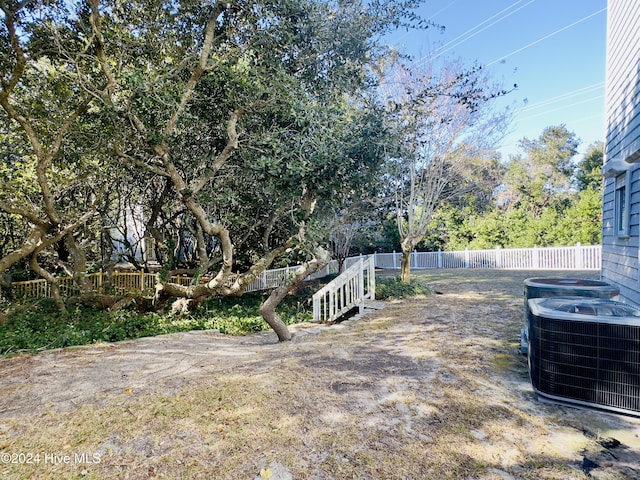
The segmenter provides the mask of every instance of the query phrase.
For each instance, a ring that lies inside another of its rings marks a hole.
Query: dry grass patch
[[[627,478],[636,471],[630,462],[640,459],[640,440],[633,444],[640,431],[640,425],[590,411],[575,410],[536,402],[526,376],[526,361],[517,351],[517,337],[522,321],[522,278],[507,277],[500,285],[495,276],[443,273],[443,278],[433,277],[444,294],[392,303],[385,309],[348,326],[325,327],[313,334],[304,328],[292,343],[277,345],[266,337],[222,340],[215,336],[204,337],[203,343],[221,341],[222,348],[194,349],[200,336],[184,336],[184,350],[198,359],[168,378],[166,370],[153,377],[151,363],[128,365],[131,380],[139,369],[148,373],[134,388],[104,389],[99,399],[83,397],[73,409],[33,408],[33,414],[0,415],[0,451],[98,455],[99,463],[0,465],[0,478],[252,479],[274,475],[273,479],[476,479],[480,480],[529,479],[584,479],[583,460],[587,455],[603,464],[590,472],[594,478]],[[607,437],[615,432],[630,456],[604,464],[596,439],[583,434],[585,428]],[[73,374],[90,351],[79,351],[56,374],[40,378],[32,371],[30,381],[60,382],[63,387],[74,389]],[[499,294],[492,300],[477,293],[490,287]],[[163,340],[175,356],[182,344]]]

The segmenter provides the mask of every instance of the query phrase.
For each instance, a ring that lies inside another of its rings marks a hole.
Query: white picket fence
[[[448,252],[412,252],[411,257],[411,269],[470,268],[487,268],[523,270],[601,270],[601,246],[583,246],[578,244],[570,247],[558,247],[456,251]],[[132,273],[115,273],[112,277],[112,287],[117,291],[153,291],[157,279],[156,274],[140,272]],[[293,266],[265,271],[247,287],[246,292],[266,290],[282,285],[301,266]],[[45,279],[12,283],[14,295],[22,297],[50,297],[50,286]],[[399,269],[402,261],[402,253],[375,253],[370,256],[376,269]],[[338,272],[338,263],[334,260],[306,280],[311,280],[324,277]],[[62,295],[72,294],[72,277],[62,277],[58,279]],[[95,290],[100,290],[105,280],[105,273],[87,274]],[[366,257],[360,256],[346,258],[344,267],[347,269]],[[188,285],[192,282],[191,276],[171,277],[173,282]],[[200,281],[208,280],[204,276]]]
[[[263,271],[261,275],[248,285],[244,292],[260,291],[265,290],[283,285],[286,280],[296,273],[297,270],[302,267],[298,266],[292,266]],[[309,281],[325,277],[331,274],[338,273],[338,263],[334,260],[318,271],[305,279]]]
[[[589,246],[577,245],[567,247],[521,248],[511,249],[471,250],[444,252],[412,252],[410,264],[412,269],[472,268],[486,268],[524,270],[601,270],[601,264],[602,250],[600,245]],[[375,263],[377,268],[390,269],[399,269],[402,261],[402,253],[375,253]]]
[[[336,278],[313,295],[313,315],[314,321],[326,323],[335,320],[357,306],[362,311],[365,300],[375,300],[375,257],[371,255],[366,258],[360,257],[348,268]]]

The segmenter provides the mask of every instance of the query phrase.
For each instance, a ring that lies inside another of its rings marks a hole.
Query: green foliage
[[[604,147],[602,142],[597,142],[590,146],[576,169],[576,179],[579,190],[591,189],[601,191],[603,182],[602,169],[604,158]]]
[[[548,207],[554,196],[570,191],[573,181],[573,175],[575,167],[574,160],[579,142],[574,133],[568,131],[564,125],[546,127],[538,139],[532,140],[525,138],[520,141],[520,145],[525,154],[511,159],[507,166],[504,185],[511,206],[527,202],[531,215],[538,215],[541,209]]]
[[[42,268],[58,274],[61,265],[81,275],[89,263],[106,269],[121,258],[143,268],[140,258],[141,235],[145,235],[146,252],[153,250],[166,278],[169,268],[200,268],[203,275],[219,267],[220,244],[210,224],[225,225],[234,248],[234,271],[243,271],[295,234],[302,221],[310,225],[308,204],[341,205],[362,194],[382,157],[383,118],[372,102],[379,64],[390,51],[381,38],[399,27],[430,27],[413,13],[420,0],[331,2],[321,0],[204,2],[188,0],[107,2],[5,2],[0,19],[0,97],[9,99],[0,108],[0,261],[22,246],[35,217],[52,226],[49,238],[71,223],[75,245],[66,248],[60,241],[40,253]],[[82,215],[94,212],[95,219],[74,223]],[[135,209],[139,216],[135,225],[126,215]],[[46,212],[41,199],[50,191]]]
[[[382,300],[396,299],[410,297],[420,295],[430,295],[433,289],[421,280],[416,278],[411,278],[409,282],[402,282],[398,276],[393,278],[383,279],[378,280],[376,284],[376,298]]]
[[[431,227],[433,232],[438,232],[438,238],[444,240],[444,245],[439,249],[446,250],[509,248],[520,248],[574,245],[579,242],[584,245],[600,244],[601,235],[601,195],[599,191],[589,189],[568,195],[552,197],[552,202],[546,207],[538,210],[538,214],[532,214],[530,205],[527,201],[510,208],[494,208],[487,212],[475,213],[465,209],[456,209],[443,212],[437,216]]]
[[[600,191],[589,188],[579,192],[577,197],[572,202],[569,208],[565,210],[556,227],[558,234],[558,244],[570,245],[579,242],[585,245],[593,245],[600,244],[602,231],[601,225],[602,219],[602,195]]]
[[[561,127],[548,127],[536,141],[525,140],[521,141],[526,155],[514,157],[505,165],[501,184],[493,184],[497,195],[493,204],[478,200],[440,206],[429,226],[430,233],[419,248],[426,250],[448,250],[504,248],[519,248],[573,245],[579,242],[584,245],[600,244],[602,208],[601,187],[602,143],[590,147],[582,160],[576,163],[573,159],[578,143],[574,134]]]
[[[211,329],[216,329],[225,334],[242,335],[270,329],[260,315],[260,306],[268,293],[250,293],[238,299],[224,298],[210,298],[189,315],[173,315],[166,313],[141,313],[131,310],[121,310],[112,312],[76,305],[63,314],[58,311],[52,300],[43,299],[12,307],[4,323],[0,323],[0,355],[9,355],[21,352],[30,352],[103,342],[112,342],[184,331]],[[311,320],[312,314],[308,299],[309,291],[304,290],[296,295],[290,295],[279,306],[278,313],[287,325]]]
[[[125,311],[111,313],[79,306],[69,310],[66,314],[60,314],[51,300],[43,299],[25,304],[15,308],[9,314],[6,322],[0,326],[0,353],[7,354],[23,351],[32,351],[57,348],[106,341],[115,341],[144,336],[145,327],[151,322],[152,315],[140,315]]]

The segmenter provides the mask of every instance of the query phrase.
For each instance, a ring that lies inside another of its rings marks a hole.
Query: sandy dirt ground
[[[523,280],[533,276],[553,276],[538,272],[460,271],[420,272],[438,293],[431,296],[388,302],[383,309],[336,325],[303,324],[293,327],[293,341],[279,345],[273,332],[234,338],[205,330],[0,359],[0,478],[80,478],[379,479],[640,479],[640,419],[539,402],[529,383],[526,357],[519,353],[519,334],[523,321]],[[581,272],[581,278],[595,278],[591,273]],[[38,462],[26,462],[37,454]]]

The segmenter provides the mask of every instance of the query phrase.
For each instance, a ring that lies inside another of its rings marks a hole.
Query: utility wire
[[[547,39],[580,23],[607,10],[606,7],[582,18],[543,37],[530,43],[503,56],[491,62],[486,65],[487,67],[495,64],[496,63],[501,62],[507,58],[520,52]]]
[[[604,94],[592,97],[579,101],[559,107],[522,118],[519,118],[518,121],[524,121],[528,120],[542,116],[558,111],[573,107],[578,105],[590,102],[595,100],[604,98]]]
[[[523,106],[519,111],[522,112],[533,110],[539,108],[571,98],[577,96],[585,94],[603,88],[605,82],[600,82],[595,84],[594,84],[578,89],[547,99],[534,103]]]
[[[499,18],[496,20],[481,28],[480,27],[511,9],[524,1],[525,0],[518,0],[502,10],[455,38],[446,43],[441,47],[437,49],[435,55],[431,58],[435,59],[459,45],[467,41],[482,32],[512,15],[534,2],[536,0],[530,0],[525,4]],[[424,57],[419,60],[420,63],[426,58]]]
[[[458,1],[456,0],[452,0],[451,2],[433,14],[429,17],[428,16],[428,20],[433,21],[434,18],[438,15],[444,11],[448,9],[454,4]]]
[[[473,27],[457,37],[447,42],[443,45],[437,48],[435,55],[428,54],[423,56],[415,61],[415,65],[420,65],[428,59],[435,59],[456,46],[463,43],[477,34],[514,13],[535,0],[531,0],[525,5],[492,23],[483,29],[475,33],[467,38],[460,41],[446,50],[442,50],[444,49],[453,43],[467,35],[494,18],[507,11],[525,0],[517,0],[517,1]],[[453,1],[428,18],[432,19],[458,1],[454,0]]]

